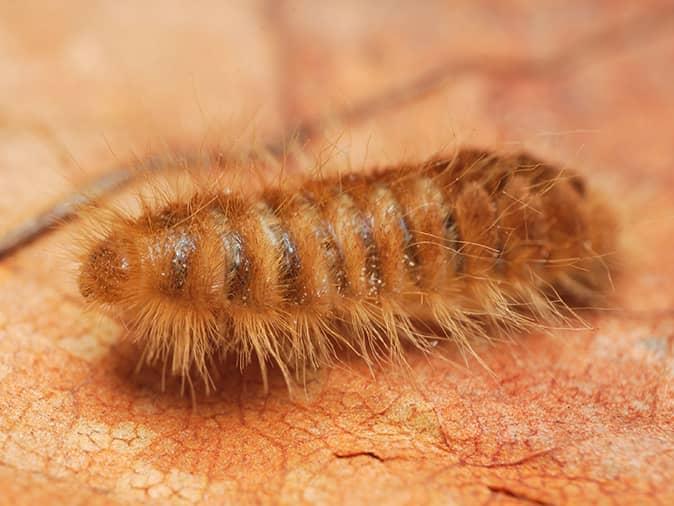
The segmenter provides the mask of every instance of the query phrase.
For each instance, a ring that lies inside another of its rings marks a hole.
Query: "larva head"
[[[78,288],[87,301],[104,307],[125,322],[133,338],[143,346],[143,357],[146,362],[171,362],[171,373],[184,375],[195,365],[205,378],[205,360],[212,350],[217,327],[217,314],[223,298],[224,269],[222,247],[217,235],[209,231],[204,216],[187,212],[177,213],[165,210],[144,215],[135,220],[117,220],[111,223],[105,236],[93,241],[81,259]]]
[[[157,213],[146,214],[135,220],[120,220],[113,222],[104,236],[92,241],[81,259],[79,278],[80,293],[89,301],[118,307],[123,310],[151,305],[162,305],[201,306],[210,299],[218,296],[224,280],[221,245],[217,238],[204,227],[204,217],[168,209]]]
[[[112,236],[95,244],[81,264],[78,282],[81,294],[88,300],[101,303],[117,303],[123,295],[131,274],[130,255],[123,242]]]

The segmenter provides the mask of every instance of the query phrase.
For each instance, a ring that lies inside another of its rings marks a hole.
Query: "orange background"
[[[591,316],[592,331],[561,331],[555,336],[523,336],[514,344],[478,345],[477,350],[494,374],[448,350],[455,363],[410,354],[413,376],[386,367],[374,377],[359,363],[322,372],[308,382],[306,396],[290,400],[279,377],[265,396],[257,374],[225,373],[222,390],[199,402],[197,410],[174,390],[162,393],[151,375],[133,376],[134,351],[118,341],[122,328],[102,316],[86,314],[61,253],[77,220],[0,261],[0,503],[111,504],[143,501],[176,504],[525,504],[674,502],[674,313],[674,167],[674,10],[670,2],[574,1],[335,2],[252,2],[0,2],[0,236],[92,177],[139,155],[214,145],[280,144],[287,134],[300,133],[308,153],[319,154],[325,148],[354,167],[427,155],[439,148],[464,143],[528,150],[579,169],[613,198],[624,219],[625,259],[614,306]]]

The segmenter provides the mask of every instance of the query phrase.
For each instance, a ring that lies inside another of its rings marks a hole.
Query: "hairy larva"
[[[87,232],[80,260],[79,289],[87,301],[113,311],[126,324],[142,349],[142,363],[160,364],[172,374],[189,379],[192,373],[202,376],[208,387],[214,360],[233,354],[242,368],[256,357],[266,381],[267,364],[274,363],[289,381],[294,372],[332,362],[339,347],[352,350],[370,364],[379,359],[402,360],[405,342],[426,352],[439,337],[449,337],[465,344],[474,337],[525,329],[562,317],[569,305],[593,306],[605,295],[611,283],[610,260],[616,249],[617,226],[610,208],[587,187],[581,176],[524,154],[500,155],[476,149],[465,149],[450,157],[436,157],[424,163],[388,167],[367,173],[313,178],[248,194],[224,191],[197,191],[188,198],[164,197],[160,203],[143,203],[141,213],[135,217],[112,211]]]

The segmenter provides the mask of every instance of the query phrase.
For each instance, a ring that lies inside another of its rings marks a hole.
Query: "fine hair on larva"
[[[233,355],[241,369],[256,360],[266,388],[269,366],[278,367],[289,386],[308,369],[333,363],[341,350],[353,352],[370,365],[382,361],[403,362],[406,346],[430,352],[438,339],[449,339],[467,348],[474,339],[512,334],[565,321],[576,307],[597,307],[610,290],[619,229],[610,206],[577,173],[522,152],[512,154],[465,148],[421,162],[370,168],[362,172],[287,177],[282,181],[245,185],[238,189],[201,182],[190,194],[156,191],[152,198],[140,197],[136,211],[108,206],[83,211],[85,218],[78,244],[78,286],[85,301],[118,317],[141,348],[140,364],[158,365],[164,371],[192,384],[192,377],[200,377],[210,390],[213,370]]]

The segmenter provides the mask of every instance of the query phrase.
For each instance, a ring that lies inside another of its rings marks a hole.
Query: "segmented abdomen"
[[[522,283],[554,286],[558,276],[562,282],[572,263],[579,269],[574,275],[582,277],[582,265],[597,257],[590,243],[590,217],[583,207],[584,186],[579,177],[521,155],[506,159],[468,150],[451,160],[437,160],[418,167],[398,167],[367,175],[357,175],[309,181],[292,189],[268,191],[256,198],[229,195],[199,196],[210,203],[199,213],[209,212],[211,225],[203,234],[216,234],[223,255],[222,310],[232,306],[260,310],[330,312],[344,300],[424,304],[424,296],[454,291],[459,295],[482,282],[500,284],[505,293]],[[190,273],[185,247],[174,247],[174,286],[183,286]]]
[[[85,257],[80,276],[80,291],[91,300],[117,308],[143,346],[143,361],[170,363],[173,374],[188,375],[192,367],[208,379],[207,361],[215,354],[234,354],[243,366],[255,355],[264,371],[266,362],[275,362],[288,378],[288,371],[330,362],[338,344],[347,345],[371,364],[373,356],[402,357],[402,339],[426,350],[438,336],[450,336],[462,342],[475,335],[490,335],[492,327],[522,329],[560,314],[560,298],[589,306],[602,297],[611,280],[606,258],[615,251],[616,227],[612,214],[597,196],[587,191],[582,179],[569,171],[539,161],[527,155],[499,156],[476,150],[463,150],[450,159],[437,159],[418,165],[392,167],[370,173],[315,179],[250,195],[221,192],[196,194],[190,201],[167,202],[160,210],[149,208],[138,220],[113,219],[109,231]],[[439,332],[421,332],[411,320],[431,322]]]

